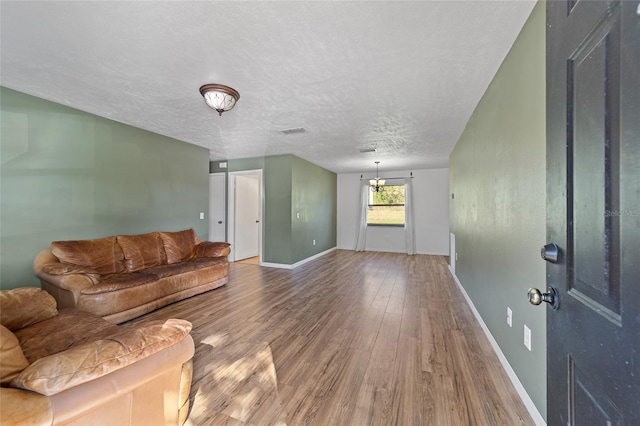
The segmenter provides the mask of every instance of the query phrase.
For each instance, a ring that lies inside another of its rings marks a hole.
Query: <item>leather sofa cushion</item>
[[[109,274],[123,272],[125,268],[123,251],[118,243],[115,235],[101,239],[61,241],[56,241],[51,244],[51,251],[60,261],[94,269],[100,274]]]
[[[63,262],[53,263],[43,265],[41,272],[48,274],[52,276],[62,276],[69,275],[80,274],[87,277],[94,285],[100,281],[100,274],[92,268],[81,266],[71,264]]]
[[[160,236],[163,242],[168,264],[172,264],[177,263],[191,259],[193,248],[196,243],[196,236],[193,229],[175,232],[159,232]]]
[[[228,256],[230,252],[230,243],[204,241],[195,246],[194,253],[194,257],[221,257]]]
[[[43,290],[35,287],[23,287],[14,289],[0,291],[0,323],[11,331],[15,331],[58,315],[56,300],[50,294]]]
[[[9,384],[15,377],[30,364],[24,355],[17,338],[11,331],[0,324],[0,384],[5,385]]]
[[[164,246],[158,232],[129,236],[125,235],[117,235],[117,240],[123,250],[126,268],[130,272],[138,271],[146,268],[160,265],[166,263],[166,256]]]
[[[43,265],[42,270],[44,272],[51,275],[79,274],[84,274],[95,275],[100,276],[96,270],[89,267],[76,265],[68,263],[62,262],[57,263],[52,263]]]
[[[218,264],[223,265],[228,264],[227,258],[208,258],[198,258],[192,259],[189,263],[196,269],[200,269],[209,268],[213,266]]]
[[[99,284],[82,289],[80,294],[95,294],[106,293],[120,290],[125,288],[134,287],[156,281],[160,278],[156,275],[143,272],[133,272],[131,273],[124,273],[107,275],[102,277]]]
[[[73,309],[60,310],[57,316],[22,329],[15,332],[23,352],[29,362],[33,362],[39,359],[68,349],[73,346],[93,339],[96,334],[117,330],[118,326],[107,321],[100,317],[85,311]]]
[[[106,338],[75,346],[63,352],[37,360],[20,373],[11,383],[12,387],[30,390],[45,395],[50,396],[122,368],[173,345],[182,340],[188,335],[191,329],[191,324],[185,320],[170,319],[165,321],[153,321],[143,324],[119,327],[121,330]]]
[[[145,272],[155,275],[159,278],[164,278],[196,270],[197,268],[189,262],[184,262],[175,264],[165,265],[158,266],[147,269]]]

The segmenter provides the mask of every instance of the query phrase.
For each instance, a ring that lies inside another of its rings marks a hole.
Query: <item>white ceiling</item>
[[[471,114],[535,5],[535,1],[483,1],[356,2],[346,1],[151,2],[143,1],[117,2],[1,1],[1,85],[210,149],[211,160],[240,158],[291,153],[337,173],[374,171],[374,160],[380,160],[380,171],[447,167],[449,155]],[[220,117],[203,102],[198,89],[204,83],[221,83],[240,91],[240,99],[235,108]],[[303,126],[307,132],[284,135],[281,130]],[[361,149],[377,147],[377,153],[359,153]]]

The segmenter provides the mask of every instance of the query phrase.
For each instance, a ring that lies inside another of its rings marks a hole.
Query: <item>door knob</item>
[[[259,220],[256,220],[256,223],[259,223]]]
[[[541,255],[542,259],[551,263],[558,263],[560,248],[554,243],[550,243],[545,245],[541,249]]]
[[[551,287],[547,288],[547,293],[542,293],[539,289],[535,288],[529,288],[528,292],[528,296],[529,302],[533,305],[539,305],[543,302],[549,303],[554,310],[558,309],[559,305],[559,299],[557,293],[555,289]]]
[[[221,220],[220,220],[216,223],[221,224],[224,222]]]

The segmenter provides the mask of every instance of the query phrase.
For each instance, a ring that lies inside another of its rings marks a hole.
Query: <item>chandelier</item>
[[[238,91],[230,87],[219,84],[206,84],[201,86],[199,90],[207,105],[218,112],[221,117],[223,112],[231,110],[235,105],[240,96]]]
[[[375,161],[376,167],[376,178],[374,179],[370,179],[369,182],[372,191],[378,192],[382,189],[385,184],[385,180],[379,178],[378,167],[378,166],[380,162],[379,161]]]

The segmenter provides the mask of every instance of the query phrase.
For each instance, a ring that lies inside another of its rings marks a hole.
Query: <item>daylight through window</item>
[[[367,218],[367,225],[374,225],[403,226],[405,222],[405,189],[404,185],[385,185],[380,192],[370,191],[369,196]]]

